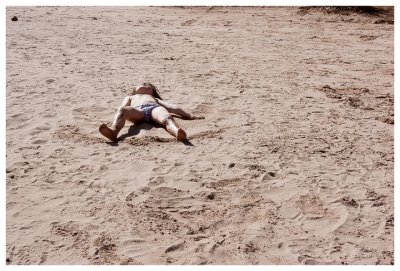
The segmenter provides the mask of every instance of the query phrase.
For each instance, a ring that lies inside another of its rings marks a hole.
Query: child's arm
[[[181,116],[186,119],[192,120],[195,119],[204,119],[204,117],[200,117],[194,116],[184,110],[180,107],[172,104],[167,103],[159,99],[156,99],[159,104],[167,109],[168,112]]]
[[[130,106],[131,102],[131,98],[132,97],[129,96],[125,97],[122,103],[122,106]]]

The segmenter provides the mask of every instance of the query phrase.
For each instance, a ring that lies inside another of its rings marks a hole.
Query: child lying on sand
[[[111,127],[109,127],[105,124],[100,125],[99,130],[102,135],[113,141],[117,141],[117,136],[119,132],[124,126],[126,120],[136,123],[143,121],[150,122],[151,120],[166,127],[166,130],[179,141],[182,141],[186,139],[186,132],[181,128],[177,124],[170,113],[178,115],[186,119],[204,119],[204,117],[196,117],[186,112],[180,107],[163,102],[156,87],[149,83],[144,83],[136,87],[129,96],[125,97],[123,101],[122,106],[118,108],[116,115]]]

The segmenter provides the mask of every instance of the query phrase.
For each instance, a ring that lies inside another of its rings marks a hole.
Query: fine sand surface
[[[6,190],[7,196],[6,253],[9,264],[394,264],[394,140],[393,136],[394,108],[394,26],[386,16],[326,14],[316,10],[300,15],[296,7],[7,7],[6,43],[7,53],[7,92],[6,113],[7,127]],[[204,120],[176,120],[187,132],[190,141],[178,144],[163,128],[147,124],[132,126],[128,122],[121,133],[122,141],[112,145],[98,133],[98,125],[111,121],[124,96],[134,85],[145,81],[151,82],[159,87],[164,100],[180,105],[192,113],[205,116]],[[10,21],[16,15],[19,21]]]

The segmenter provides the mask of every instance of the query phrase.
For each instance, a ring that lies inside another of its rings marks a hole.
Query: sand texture
[[[6,264],[383,264],[394,263],[394,106],[394,26],[389,15],[374,15],[325,13],[314,9],[302,14],[295,7],[7,7],[6,42],[6,126],[7,130],[6,185]],[[187,131],[189,141],[178,143],[161,127],[146,123],[137,125],[126,123],[119,142],[111,143],[97,131],[101,123],[111,122],[125,95],[134,85],[148,81],[158,86],[165,101],[174,103],[206,119],[176,121]]]

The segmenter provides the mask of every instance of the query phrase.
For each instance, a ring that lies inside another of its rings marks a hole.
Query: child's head
[[[162,100],[162,99],[159,92],[158,88],[154,85],[150,83],[142,83],[134,88],[130,93],[130,95],[135,95],[137,90],[141,88],[151,88],[153,92],[152,91],[152,96],[154,96],[154,97]]]

